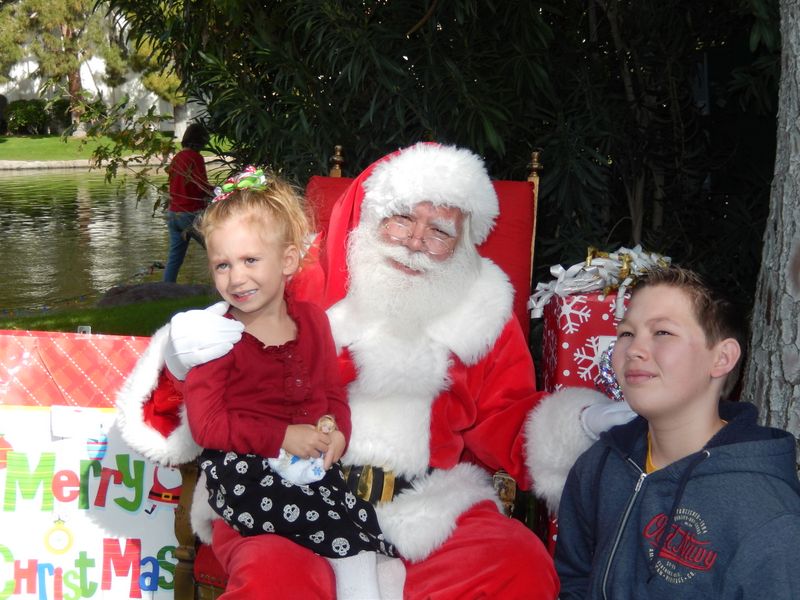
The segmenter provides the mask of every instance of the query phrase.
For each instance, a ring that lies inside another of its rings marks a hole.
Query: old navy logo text
[[[662,536],[667,535],[666,542],[659,554],[660,558],[666,559],[693,570],[704,571],[710,570],[716,560],[718,553],[708,548],[709,541],[701,541],[690,532],[677,523],[672,524],[669,532],[664,532],[669,518],[664,513],[660,513],[651,519],[645,528],[643,533],[651,546],[655,548],[661,543]]]

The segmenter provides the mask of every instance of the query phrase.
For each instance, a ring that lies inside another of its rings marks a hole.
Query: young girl
[[[251,168],[227,181],[201,219],[199,228],[206,241],[209,264],[218,293],[230,304],[228,316],[246,325],[242,338],[227,355],[192,369],[186,377],[184,390],[189,427],[196,442],[205,449],[200,458],[212,509],[244,537],[276,532],[332,560],[339,596],[378,597],[374,550],[393,556],[394,548],[383,540],[372,505],[349,492],[338,463],[350,434],[350,413],[339,378],[335,349],[325,312],[312,304],[293,300],[284,293],[287,279],[299,269],[304,241],[309,228],[300,198],[290,184]],[[214,541],[218,539],[218,529],[227,525],[214,521]]]

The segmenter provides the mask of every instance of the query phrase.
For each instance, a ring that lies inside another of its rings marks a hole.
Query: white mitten
[[[224,317],[228,309],[227,302],[219,302],[203,310],[192,310],[176,314],[170,321],[170,332],[164,351],[165,362],[168,370],[178,379],[184,380],[189,370],[193,367],[223,356],[230,351],[234,343],[239,341],[245,326],[237,320]]]
[[[595,440],[599,439],[599,435],[603,432],[615,426],[627,423],[637,416],[626,401],[621,402],[603,403],[590,405],[583,409],[580,415],[581,424],[585,432],[591,439]]]

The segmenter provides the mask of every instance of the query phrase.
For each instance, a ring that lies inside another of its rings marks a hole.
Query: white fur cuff
[[[526,425],[526,462],[534,484],[533,491],[540,498],[544,500],[552,513],[557,513],[561,495],[569,470],[580,455],[594,443],[586,434],[580,420],[581,412],[586,406],[612,402],[607,396],[594,390],[576,387],[563,389],[544,398],[530,413]]]
[[[386,538],[395,545],[404,558],[413,562],[421,561],[448,539],[454,530],[457,518],[476,503],[489,499],[497,503],[497,497],[488,474],[477,466],[462,463],[449,470],[438,470],[415,481],[412,488],[403,492],[392,501],[376,508],[378,519]]]
[[[158,384],[159,376],[164,366],[164,350],[169,334],[169,325],[165,325],[154,334],[149,345],[126,380],[117,397],[118,413],[116,423],[126,443],[147,458],[164,466],[172,466],[188,462],[197,457],[202,449],[193,441],[183,410],[181,410],[181,424],[166,437],[151,427],[144,421],[143,408]]]

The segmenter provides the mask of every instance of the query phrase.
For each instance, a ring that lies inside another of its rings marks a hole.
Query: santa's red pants
[[[406,575],[404,594],[405,599],[525,598],[532,600],[552,600],[557,597],[559,586],[552,560],[541,541],[520,522],[503,516],[490,500],[474,506],[459,517],[455,531],[447,541],[421,563],[405,563]],[[277,535],[242,537],[221,520],[215,520],[213,535],[213,550],[229,577],[226,591],[221,598],[228,600],[250,600],[282,598],[329,599],[336,597],[334,575],[327,561],[309,550]]]

